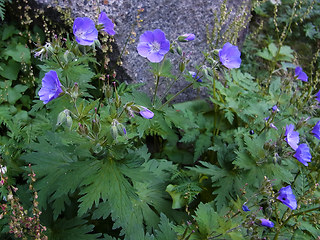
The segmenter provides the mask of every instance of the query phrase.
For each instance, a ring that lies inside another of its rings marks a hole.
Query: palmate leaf
[[[239,177],[231,171],[228,171],[215,165],[205,162],[201,161],[200,163],[205,167],[198,166],[193,168],[189,168],[189,169],[201,174],[205,174],[206,175],[211,176],[212,186],[216,189],[212,193],[215,197],[214,202],[217,208],[220,209],[225,206],[228,206],[228,203],[236,193],[237,189],[239,189],[246,183],[242,182],[245,181]]]
[[[53,225],[49,226],[49,228],[45,233],[48,237],[48,239],[53,240],[66,240],[64,239],[73,240],[92,240],[96,239],[102,234],[86,234],[92,232],[94,227],[93,225],[88,225],[86,220],[79,218],[73,218],[71,219],[63,219],[56,221]]]
[[[32,169],[36,172],[37,180],[35,186],[38,191],[39,197],[39,205],[41,209],[46,209],[49,202],[52,202],[54,209],[54,218],[55,220],[64,209],[65,203],[69,203],[69,198],[67,194],[74,193],[84,179],[88,176],[95,174],[98,168],[96,163],[89,158],[90,154],[88,148],[83,146],[82,144],[87,142],[82,139],[72,138],[78,142],[79,146],[72,144],[66,144],[62,142],[61,134],[49,133],[45,136],[38,138],[38,143],[30,144],[30,148],[38,152],[32,152],[21,157],[28,163],[32,163]],[[82,156],[86,156],[86,161],[77,161],[78,159],[76,153],[82,153]],[[64,133],[63,135],[66,139],[68,135]],[[80,145],[81,151],[77,151]],[[85,152],[87,149],[88,153]]]
[[[165,211],[170,211],[170,203],[164,199],[165,195],[165,185],[162,180],[154,175],[153,176],[147,171],[150,166],[146,165],[147,168],[140,167],[133,170],[138,175],[146,176],[146,181],[141,182],[141,177],[134,177],[130,171],[119,163],[109,159],[104,162],[100,160],[98,171],[93,175],[88,177],[83,183],[84,185],[80,193],[83,195],[79,200],[80,204],[78,214],[81,215],[86,213],[93,205],[97,206],[98,212],[96,209],[94,213],[95,218],[101,216],[107,217],[110,211],[113,221],[115,222],[113,228],[121,228],[121,234],[125,235],[127,239],[143,239],[144,235],[144,223],[150,233],[159,224],[159,218],[154,209],[158,210],[158,212]],[[133,185],[129,182],[127,176],[133,177],[131,180]]]

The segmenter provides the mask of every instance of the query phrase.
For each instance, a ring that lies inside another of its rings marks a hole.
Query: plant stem
[[[177,93],[163,104],[162,105],[159,109],[160,110],[166,105],[169,103],[180,94],[189,88],[195,83],[193,82],[191,83],[185,87]]]
[[[155,91],[154,92],[152,104],[154,105],[157,92],[159,82],[160,76],[161,75],[157,75],[155,76],[156,80]]]
[[[320,206],[317,207],[303,211],[290,215],[284,222],[280,227],[277,232],[274,238],[274,240],[277,240],[279,236],[280,232],[280,230],[281,230],[283,226],[285,226],[288,221],[293,217],[297,216],[310,212],[317,210],[319,210],[320,208]]]

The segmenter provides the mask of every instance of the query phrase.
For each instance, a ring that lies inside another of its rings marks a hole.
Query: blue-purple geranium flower
[[[311,161],[312,156],[311,156],[309,148],[307,144],[300,144],[296,150],[294,157],[299,161],[306,166],[308,166],[308,162],[312,162]]]
[[[279,191],[279,194],[277,198],[280,201],[287,206],[293,210],[295,210],[297,207],[297,202],[294,194],[293,194],[291,186],[290,185],[286,187],[282,187]]]
[[[295,150],[298,148],[299,138],[299,132],[295,131],[294,130],[294,125],[292,124],[288,125],[286,125],[285,139],[288,144]]]
[[[278,105],[274,105],[272,108],[272,111],[275,112],[275,111],[278,112],[280,111],[278,107],[276,106]]]
[[[308,82],[308,77],[306,73],[301,70],[303,69],[299,66],[295,68],[295,77],[296,77],[300,80],[306,82]]]
[[[313,135],[320,140],[320,121],[318,121],[315,125],[312,130]]]
[[[199,76],[197,76],[196,72],[190,71],[189,72],[194,79],[196,79],[197,82],[203,82],[202,79],[201,80]]]
[[[55,71],[52,70],[45,74],[45,75],[43,79],[42,80],[42,86],[38,93],[39,96],[41,101],[43,101],[44,104],[46,104],[50,101],[58,97],[63,91],[61,87],[61,84]]]
[[[316,99],[319,103],[320,101],[320,90],[316,93],[315,97],[316,95]]]
[[[195,39],[195,35],[191,33],[187,34],[184,34],[178,37],[178,41],[182,42],[186,42],[193,41]]]
[[[114,35],[115,33],[114,28],[114,24],[111,19],[110,20],[105,12],[101,12],[98,18],[98,24],[102,24],[103,25],[103,29],[102,30],[110,35]]]
[[[165,38],[165,34],[159,29],[155,29],[154,31],[147,31],[143,34],[140,36],[139,43],[137,47],[138,53],[143,57],[145,57],[151,62],[157,63],[162,61],[164,57],[164,56],[170,49],[170,42]]]
[[[74,22],[73,28],[73,32],[76,38],[76,41],[81,45],[92,45],[96,39],[97,41],[98,39],[98,32],[95,26],[95,23],[90,18],[84,17],[82,18],[76,18]]]
[[[140,113],[141,116],[147,119],[152,119],[154,115],[154,113],[152,111],[145,107],[141,106],[140,105],[140,109],[141,109],[139,113]]]
[[[240,57],[241,53],[238,48],[238,47],[233,45],[228,42],[226,43],[225,43],[223,47],[219,52],[219,58],[221,63],[226,67],[230,69],[235,68],[239,68],[241,63],[241,59]]]
[[[274,227],[274,223],[269,220],[265,219],[259,219],[261,227],[262,226],[269,227],[270,228]]]
[[[242,206],[242,210],[246,212],[251,211],[244,203]]]

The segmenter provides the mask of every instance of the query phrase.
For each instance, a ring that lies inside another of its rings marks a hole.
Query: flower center
[[[151,48],[151,52],[158,52],[160,49],[160,43],[155,41],[153,43],[152,41],[150,48]]]

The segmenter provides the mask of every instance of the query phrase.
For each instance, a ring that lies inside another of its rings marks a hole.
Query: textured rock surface
[[[148,30],[160,29],[166,34],[166,38],[171,41],[175,39],[180,35],[186,33],[194,33],[196,37],[195,41],[181,44],[182,50],[188,54],[191,60],[187,68],[189,71],[195,71],[194,66],[202,62],[203,58],[201,51],[207,48],[206,41],[206,24],[211,29],[214,24],[214,13],[219,14],[220,8],[223,0],[182,0],[178,1],[166,0],[103,0],[97,1],[77,0],[59,0],[58,3],[61,7],[66,7],[71,8],[74,17],[82,17],[86,16],[96,20],[99,9],[106,12],[109,17],[114,21],[116,25],[115,29],[116,33],[115,37],[117,48],[121,51],[132,29],[132,25],[136,22],[137,10],[142,7],[145,10],[139,15],[142,20],[141,27],[133,29],[136,34],[136,42],[128,44],[128,50],[129,54],[123,56],[123,67],[127,74],[119,74],[122,81],[133,82],[143,82],[147,84],[142,89],[151,94],[154,86],[154,80],[149,70],[148,60],[138,55],[136,49],[141,34]],[[236,16],[240,5],[245,2],[248,7],[250,1],[238,0],[228,1],[228,8],[234,7],[232,15]],[[189,84],[182,79],[173,86],[172,90],[173,94]],[[194,99],[196,95],[194,91],[189,91],[178,98],[182,100]],[[177,62],[178,58],[177,54],[169,54],[168,58],[173,60],[173,64]],[[36,0],[36,2],[43,4],[54,4],[52,0]],[[164,84],[161,85],[160,92],[165,88]]]

